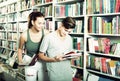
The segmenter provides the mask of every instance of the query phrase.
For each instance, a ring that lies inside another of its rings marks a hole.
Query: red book
[[[88,29],[88,32],[91,33],[92,33],[92,17],[90,15],[88,22],[88,27],[89,25]]]
[[[116,0],[115,12],[119,12],[120,4],[120,0]]]
[[[79,79],[74,77],[73,80],[74,81],[82,81]]]
[[[60,7],[60,16],[64,17],[65,15],[65,6],[63,5],[61,6]]]
[[[107,69],[106,60],[108,58],[101,57],[101,61],[102,69],[101,69],[103,73],[107,73]]]

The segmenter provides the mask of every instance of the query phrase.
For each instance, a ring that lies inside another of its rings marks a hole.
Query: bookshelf
[[[120,21],[119,20],[120,13],[119,9],[120,7],[119,0],[100,0],[91,1],[93,0],[87,0],[86,3],[86,10],[87,24],[87,34],[86,39],[87,44],[86,55],[87,56],[86,60],[87,64],[86,65],[86,69],[88,72],[89,73],[95,74],[101,77],[108,77],[113,80],[118,81],[116,80],[120,79],[120,75],[118,75],[118,70],[119,64],[118,66],[120,56],[119,55],[119,50],[118,52],[119,44],[119,35],[120,37],[119,29],[120,25],[119,24]]]
[[[118,0],[66,0],[17,0],[7,0],[3,1],[0,1],[0,54],[0,59],[1,57],[5,64],[7,59],[7,64],[10,64],[9,63],[8,59],[11,58],[11,54],[13,51],[15,55],[17,52],[19,41],[19,37],[22,32],[26,30],[27,30],[27,18],[29,13],[33,11],[40,11],[45,14],[45,21],[46,19],[45,28],[47,29],[51,32],[56,30],[57,25],[62,22],[60,21],[67,16],[72,16],[76,21],[76,27],[70,35],[72,36],[73,40],[73,46],[75,51],[83,53],[81,54],[83,55],[79,57],[81,58],[75,60],[71,60],[72,66],[74,68],[75,68],[79,69],[82,77],[82,81],[86,81],[87,74],[91,73],[100,76],[104,76],[109,77],[113,79],[120,79],[119,77],[120,75],[116,72],[120,66],[119,64],[119,60],[120,56],[118,52],[119,52],[120,28],[120,15],[119,11],[120,7],[120,1]],[[18,74],[20,79],[25,80],[23,74],[21,73],[16,73]],[[108,66],[112,63],[114,69],[110,70],[112,68]],[[103,68],[102,65],[106,67],[106,69]],[[104,64],[101,63],[104,62]]]
[[[1,44],[1,49],[4,51],[1,51],[1,57],[2,59],[4,54],[8,63],[6,64],[10,64],[9,61],[11,57],[11,52],[17,52],[19,41],[19,37],[21,33],[27,29],[27,18],[29,13],[33,11],[40,11],[45,14],[46,25],[45,28],[49,30],[51,32],[57,30],[56,25],[59,25],[60,21],[67,16],[73,16],[73,17],[76,21],[77,25],[78,24],[76,28],[71,34],[71,37],[72,35],[74,41],[76,41],[73,45],[75,50],[79,52],[82,52],[83,54],[80,59],[75,60],[73,61],[72,59],[72,67],[75,68],[79,69],[82,71],[83,71],[84,63],[83,64],[84,52],[84,22],[84,14],[83,16],[84,11],[83,7],[85,3],[84,4],[84,0],[48,0],[12,0],[8,0],[6,1],[2,1],[4,2],[0,3],[0,24],[1,28],[0,33],[1,40],[0,38]],[[19,79],[25,80],[24,75],[24,73],[16,72],[18,78],[19,76]],[[71,15],[68,11],[73,12]],[[80,67],[79,60],[81,61],[81,65]],[[83,72],[81,74],[83,77]],[[61,12],[60,14],[58,13]],[[67,13],[66,11],[67,9]],[[69,7],[71,8],[68,8]],[[78,44],[80,45],[77,45]],[[74,64],[75,63],[77,64]]]

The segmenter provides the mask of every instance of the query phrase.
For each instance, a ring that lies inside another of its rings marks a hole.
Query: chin
[[[37,31],[41,31],[41,29],[37,29]]]
[[[63,34],[62,37],[65,37],[66,35],[67,34]]]
[[[38,32],[42,30],[36,30]]]

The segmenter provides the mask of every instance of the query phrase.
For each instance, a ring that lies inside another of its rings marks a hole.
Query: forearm
[[[39,59],[40,59],[46,62],[56,62],[56,59],[54,57],[52,58],[45,56],[44,53],[39,53],[38,55]]]
[[[22,63],[22,50],[20,49],[18,49],[18,59],[19,63]]]

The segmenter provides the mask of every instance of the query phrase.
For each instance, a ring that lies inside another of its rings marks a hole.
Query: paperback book
[[[36,54],[35,54],[31,57],[26,54],[23,56],[23,63],[19,65],[26,65],[31,66],[35,64],[38,59],[37,57],[39,56]]]
[[[82,53],[78,53],[71,51],[73,52],[71,52],[64,54],[63,58],[69,59],[76,58],[82,55]]]

